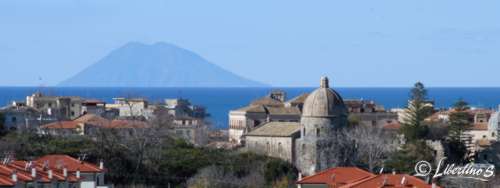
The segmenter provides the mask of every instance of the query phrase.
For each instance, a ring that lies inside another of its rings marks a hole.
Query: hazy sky
[[[54,85],[100,59],[112,50],[130,41],[150,43],[161,41],[172,43],[196,52],[208,60],[242,76],[277,86],[317,86],[321,75],[330,75],[334,86],[410,86],[419,79],[429,86],[500,86],[500,0],[467,1],[453,0],[357,0],[333,1],[253,0],[249,1],[227,0],[131,1],[117,0],[0,0],[0,86]]]

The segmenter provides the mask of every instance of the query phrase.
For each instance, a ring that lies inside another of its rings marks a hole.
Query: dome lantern
[[[321,88],[329,88],[329,81],[328,77],[324,76],[322,78],[321,76],[320,87]]]

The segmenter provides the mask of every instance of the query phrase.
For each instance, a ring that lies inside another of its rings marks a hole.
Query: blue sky
[[[160,41],[172,43],[196,52],[210,61],[242,76],[277,86],[316,86],[321,75],[330,75],[334,86],[350,87],[371,86],[410,86],[419,79],[429,86],[500,86],[500,0],[469,1],[451,0],[406,0],[326,1],[260,0],[243,1],[227,0],[193,1],[189,0],[175,1],[75,0],[1,0],[0,8],[0,86],[23,86],[54,85],[100,59],[112,50],[130,41],[153,43]]]

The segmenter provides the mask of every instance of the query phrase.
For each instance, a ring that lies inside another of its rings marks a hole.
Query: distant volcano
[[[267,85],[241,77],[218,66],[209,62],[195,53],[168,43],[158,43],[150,45],[141,43],[133,42],[113,51],[108,55],[96,63],[88,67],[74,76],[60,83],[59,86],[68,87],[261,87]]]

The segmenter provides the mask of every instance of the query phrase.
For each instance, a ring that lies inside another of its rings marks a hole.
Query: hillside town
[[[0,117],[2,127],[3,161],[0,165],[0,187],[112,187],[116,185],[126,186],[121,181],[130,180],[129,185],[197,187],[340,187],[344,188],[365,187],[458,187],[489,187],[498,186],[498,180],[494,178],[480,181],[471,181],[459,176],[437,178],[417,177],[414,167],[418,161],[425,160],[435,165],[444,158],[449,163],[465,164],[471,162],[477,164],[500,166],[500,150],[499,133],[500,109],[471,108],[465,101],[460,100],[452,107],[446,109],[436,108],[433,101],[427,99],[424,84],[416,83],[406,108],[387,109],[376,101],[363,99],[344,99],[331,85],[328,77],[322,77],[319,86],[310,93],[304,93],[289,99],[284,90],[271,90],[269,94],[228,112],[228,130],[217,130],[211,126],[208,109],[182,98],[166,99],[162,102],[152,103],[145,98],[129,98],[117,96],[112,104],[96,99],[87,99],[77,96],[51,96],[38,92],[26,97],[26,101],[15,101],[0,109]],[[252,164],[266,163],[262,168],[269,170],[268,163],[278,163],[281,169],[272,177],[261,178],[261,184],[251,185],[261,174],[253,176],[250,171]],[[224,165],[247,170],[217,174]],[[118,155],[130,155],[129,166],[117,161]],[[39,148],[38,150],[9,146],[20,142],[19,147]],[[133,169],[126,176],[120,171],[125,169]],[[31,146],[35,142],[47,143],[48,145]],[[178,160],[184,164],[169,164]],[[166,175],[161,171],[170,171]],[[488,167],[478,166],[484,170]]]

